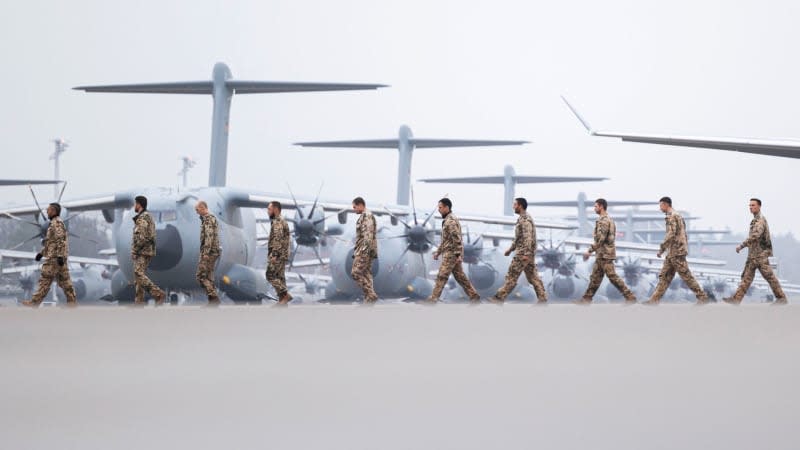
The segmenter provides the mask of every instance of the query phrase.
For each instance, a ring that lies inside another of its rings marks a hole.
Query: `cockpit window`
[[[173,222],[177,220],[177,210],[165,210],[163,211],[151,211],[151,213],[157,221],[162,222]]]

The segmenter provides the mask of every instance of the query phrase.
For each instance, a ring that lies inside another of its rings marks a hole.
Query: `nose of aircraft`
[[[496,275],[495,270],[484,264],[471,264],[468,270],[470,280],[476,289],[481,290],[488,289],[494,284]]]
[[[556,297],[561,298],[571,298],[574,296],[575,286],[574,281],[570,278],[556,278],[553,283],[553,293]]]
[[[150,267],[153,270],[157,270],[162,271],[170,269],[176,266],[181,261],[183,250],[181,237],[177,228],[172,225],[166,225],[165,228],[157,230],[156,243],[156,255],[151,262]]]

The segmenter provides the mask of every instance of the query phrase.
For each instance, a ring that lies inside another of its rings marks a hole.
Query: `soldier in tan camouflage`
[[[464,271],[462,264],[463,260],[463,244],[461,228],[458,218],[451,212],[452,204],[451,200],[443,197],[438,204],[438,210],[443,219],[442,226],[441,243],[433,255],[435,261],[441,256],[442,260],[431,296],[425,302],[435,304],[438,300],[451,274],[469,297],[471,304],[480,304],[480,296],[472,285]]]
[[[352,203],[353,210],[360,216],[356,224],[356,239],[353,254],[353,263],[351,271],[351,276],[354,280],[363,290],[365,304],[372,304],[376,302],[378,298],[373,286],[372,267],[372,261],[378,257],[377,249],[376,222],[372,213],[366,209],[364,198],[356,197]]]
[[[196,274],[196,278],[199,284],[205,289],[208,299],[208,306],[214,307],[220,305],[220,300],[214,282],[215,278],[214,273],[217,262],[221,252],[218,222],[215,216],[209,212],[207,203],[202,200],[196,203],[195,210],[201,219],[200,236],[200,257]]]
[[[740,304],[743,298],[753,281],[757,269],[769,285],[775,297],[774,305],[784,305],[788,303],[786,296],[780,284],[769,263],[769,257],[773,256],[773,250],[770,232],[767,221],[761,214],[761,199],[754,198],[749,201],[749,209],[753,215],[748,236],[746,240],[736,247],[737,254],[744,248],[748,248],[748,255],[742,275],[741,282],[733,296],[723,299],[725,302],[736,305]]]
[[[61,206],[57,203],[51,203],[47,210],[47,215],[50,221],[47,231],[43,249],[36,255],[35,260],[40,262],[43,257],[47,260],[43,263],[37,289],[30,300],[23,301],[21,305],[37,308],[43,299],[47,295],[54,280],[64,292],[67,300],[67,306],[72,307],[77,306],[76,294],[70,278],[67,261],[69,251],[68,240],[68,234],[64,222],[60,219]]]
[[[659,258],[665,253],[667,253],[659,278],[658,284],[650,299],[643,304],[656,305],[669,287],[676,273],[696,295],[698,306],[708,302],[708,296],[691,273],[686,260],[688,253],[688,239],[684,220],[672,207],[672,201],[670,197],[662,197],[659,202],[659,209],[666,214],[666,234],[657,254]]]
[[[293,298],[288,292],[285,276],[285,267],[289,259],[291,243],[291,237],[288,225],[286,221],[281,214],[282,210],[281,202],[273,201],[268,204],[267,211],[271,221],[270,233],[268,240],[268,265],[266,275],[267,280],[274,288],[278,297],[278,305],[282,306],[287,305]]]
[[[582,298],[574,303],[581,304],[590,304],[605,275],[613,285],[623,294],[626,303],[631,304],[636,303],[637,299],[616,272],[614,263],[616,256],[615,240],[616,236],[616,227],[614,222],[607,213],[607,200],[600,198],[594,203],[594,212],[599,215],[593,234],[594,242],[583,256],[584,261],[588,260],[592,253],[596,253],[596,260],[592,270],[588,287]]]
[[[515,213],[519,215],[515,228],[515,237],[509,249],[505,252],[505,256],[509,256],[514,251],[515,255],[509,267],[504,284],[489,301],[493,303],[502,303],[517,285],[520,274],[524,272],[528,281],[533,287],[536,293],[539,304],[545,304],[547,300],[546,291],[539,275],[535,259],[537,244],[535,224],[532,218],[527,212],[528,201],[521,197],[515,199],[512,205]]]
[[[148,278],[146,271],[150,262],[156,253],[156,232],[155,223],[152,217],[147,211],[147,198],[143,196],[136,196],[134,210],[138,214],[132,218],[134,223],[131,254],[134,270],[135,298],[135,305],[143,307],[146,303],[144,296],[146,290],[153,296],[156,306],[164,305],[165,293]]]

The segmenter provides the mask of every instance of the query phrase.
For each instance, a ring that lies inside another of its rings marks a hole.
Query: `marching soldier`
[[[200,258],[196,274],[196,279],[205,289],[208,299],[208,306],[219,306],[220,302],[214,282],[214,273],[217,261],[220,255],[221,250],[220,246],[218,221],[214,215],[209,212],[207,203],[201,200],[196,205],[195,209],[201,220],[200,237]]]
[[[740,304],[743,298],[753,281],[757,269],[769,285],[775,297],[774,304],[781,305],[788,303],[786,296],[778,280],[769,264],[769,257],[773,256],[773,251],[771,237],[767,221],[761,214],[761,199],[751,198],[749,204],[749,208],[754,217],[751,223],[748,238],[736,247],[737,254],[744,248],[748,247],[748,255],[742,275],[741,282],[733,296],[724,298],[725,302],[736,305]]]
[[[274,288],[278,296],[278,305],[287,305],[293,298],[288,292],[285,276],[285,267],[290,257],[291,237],[288,225],[286,221],[281,214],[282,210],[281,202],[273,201],[268,204],[267,210],[271,221],[271,225],[268,243],[268,265],[266,273],[266,277],[268,281]]]
[[[605,275],[614,286],[623,294],[626,303],[631,304],[636,303],[636,298],[616,272],[614,264],[616,257],[615,239],[616,235],[616,227],[614,222],[607,214],[607,201],[601,197],[594,203],[594,210],[599,216],[594,229],[594,242],[583,256],[584,261],[588,260],[592,253],[596,253],[596,260],[592,270],[588,287],[582,298],[574,303],[581,304],[590,304]]]
[[[659,202],[660,210],[665,213],[666,233],[657,255],[659,259],[666,251],[667,255],[659,276],[659,282],[651,297],[645,304],[652,305],[658,304],[677,272],[680,277],[696,295],[698,306],[708,302],[708,296],[693,276],[688,266],[686,259],[688,252],[688,239],[684,220],[672,207],[672,201],[670,197],[662,197]]]
[[[134,211],[138,214],[133,217],[134,224],[131,253],[134,269],[135,299],[135,305],[142,306],[146,304],[144,297],[145,289],[153,296],[156,306],[164,304],[165,293],[148,278],[146,271],[150,262],[156,254],[156,233],[155,222],[147,210],[147,198],[143,196],[136,196],[135,200]]]
[[[372,261],[378,257],[377,248],[376,223],[375,219],[372,213],[366,209],[365,202],[362,197],[356,197],[352,202],[353,211],[360,216],[356,224],[356,238],[353,256],[353,260],[351,276],[354,280],[363,290],[365,304],[372,304],[376,302],[378,298],[373,286],[372,269]]]
[[[451,212],[452,204],[451,200],[443,197],[438,204],[438,210],[443,219],[442,225],[441,244],[433,254],[434,261],[441,256],[442,260],[431,296],[425,301],[431,304],[437,303],[451,273],[470,299],[470,304],[480,304],[480,296],[467,277],[463,269],[463,244],[461,228],[458,218]]]
[[[535,224],[532,218],[527,212],[528,201],[521,197],[515,199],[512,205],[515,213],[519,215],[515,228],[515,237],[509,249],[505,252],[505,256],[509,256],[514,251],[515,255],[509,267],[504,284],[490,300],[490,302],[499,304],[503,302],[508,295],[516,286],[520,275],[523,271],[529,283],[533,286],[537,296],[537,304],[545,304],[547,300],[546,291],[539,275],[535,260],[537,244]]]
[[[52,203],[48,206],[47,214],[50,221],[47,231],[43,249],[36,255],[35,260],[40,262],[43,257],[47,260],[43,263],[37,289],[30,300],[21,302],[24,306],[37,307],[41,304],[43,298],[47,295],[54,280],[65,293],[67,300],[67,306],[72,307],[77,306],[76,294],[70,278],[67,261],[69,251],[68,240],[68,234],[64,222],[60,219],[61,206],[57,203]]]

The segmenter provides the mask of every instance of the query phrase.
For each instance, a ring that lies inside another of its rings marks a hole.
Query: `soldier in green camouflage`
[[[594,212],[599,215],[593,234],[594,242],[583,256],[584,261],[588,260],[592,253],[596,253],[596,260],[592,270],[588,287],[582,298],[574,303],[581,304],[590,304],[605,275],[614,286],[623,294],[626,303],[631,304],[636,303],[637,299],[616,272],[614,264],[616,257],[615,241],[616,237],[616,227],[614,222],[607,213],[607,200],[600,198],[594,203]]]
[[[656,305],[667,290],[676,273],[696,295],[698,306],[708,302],[708,296],[691,273],[686,260],[688,253],[688,240],[685,222],[681,215],[673,210],[671,197],[662,197],[659,202],[659,209],[666,214],[666,233],[657,255],[660,259],[663,254],[667,253],[659,278],[658,284],[650,299],[643,304]]]
[[[724,298],[725,302],[736,305],[740,304],[743,298],[753,281],[757,269],[769,285],[775,297],[774,305],[784,305],[788,303],[786,296],[780,284],[769,263],[769,257],[773,256],[773,250],[770,232],[767,221],[761,213],[761,207],[762,203],[760,199],[754,198],[749,201],[749,209],[753,215],[748,236],[746,240],[736,247],[737,254],[744,248],[748,248],[748,255],[742,275],[741,283],[732,297]]]
[[[273,201],[268,204],[267,212],[271,221],[270,231],[268,241],[268,265],[266,273],[267,280],[274,288],[278,297],[278,305],[282,306],[287,305],[293,298],[288,292],[285,276],[285,268],[290,256],[291,241],[291,237],[288,225],[286,221],[281,214],[282,210],[281,202]]]
[[[452,204],[451,200],[443,197],[438,204],[438,210],[443,219],[442,225],[441,242],[438,248],[433,254],[435,261],[441,256],[442,260],[431,296],[425,302],[435,304],[438,300],[451,274],[469,297],[471,304],[480,304],[480,296],[472,285],[464,271],[462,264],[463,260],[463,244],[461,228],[458,218],[451,212]]]
[[[164,304],[165,293],[148,278],[146,272],[150,262],[156,254],[156,230],[154,220],[147,210],[147,198],[143,196],[136,196],[134,210],[137,214],[133,218],[134,225],[131,252],[134,271],[135,297],[135,305],[142,306],[146,305],[145,297],[145,289],[153,296],[156,306]]]
[[[493,303],[502,303],[517,285],[520,274],[524,272],[528,281],[533,287],[536,293],[539,304],[545,304],[547,300],[546,291],[538,272],[535,259],[537,244],[535,225],[533,219],[527,212],[528,201],[521,197],[515,199],[512,205],[515,213],[519,215],[515,228],[515,237],[509,249],[505,252],[505,256],[509,256],[514,251],[515,255],[509,267],[504,284],[489,301]]]
[[[43,249],[36,255],[35,260],[40,262],[43,257],[47,260],[43,263],[37,289],[30,300],[21,302],[24,306],[37,307],[41,304],[43,298],[47,295],[54,280],[64,292],[67,300],[67,306],[72,307],[77,306],[76,294],[69,273],[67,261],[69,251],[68,234],[65,224],[60,218],[61,206],[57,203],[52,203],[48,206],[47,215],[50,221],[47,231]]]
[[[199,284],[205,289],[208,299],[208,306],[219,306],[220,300],[214,282],[215,278],[214,273],[217,262],[221,252],[218,221],[214,215],[209,212],[207,202],[201,200],[196,203],[195,210],[201,219],[200,236],[200,257],[196,274],[196,278]]]
[[[356,237],[353,254],[353,263],[351,271],[351,276],[354,280],[363,290],[365,304],[372,304],[376,302],[378,298],[373,286],[372,267],[372,261],[378,257],[377,248],[376,223],[375,218],[371,212],[366,209],[365,202],[362,197],[356,197],[352,203],[353,210],[360,216],[356,224]]]

